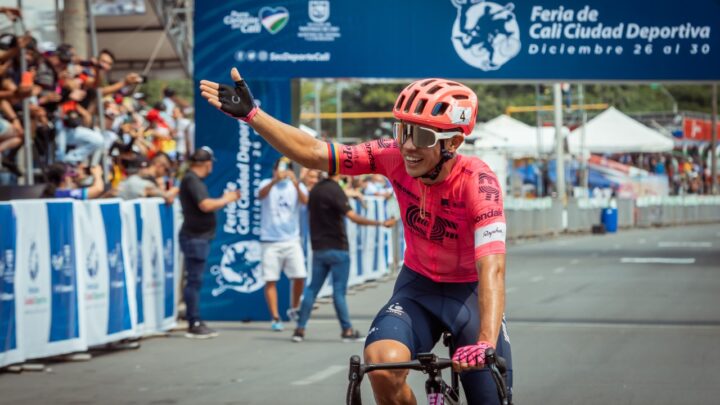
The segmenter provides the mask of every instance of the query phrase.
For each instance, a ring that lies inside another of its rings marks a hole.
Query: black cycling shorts
[[[479,330],[477,282],[463,283],[441,283],[435,282],[404,266],[396,281],[392,297],[376,316],[367,335],[365,346],[377,341],[387,339],[399,341],[409,348],[413,360],[419,353],[430,352],[438,341],[444,331],[452,332],[455,348],[475,344]],[[462,373],[461,378],[468,404],[499,404],[496,388],[489,371],[487,369]],[[505,358],[508,366],[507,384],[510,395],[512,384],[512,364],[511,349],[504,317],[496,347],[497,354]]]

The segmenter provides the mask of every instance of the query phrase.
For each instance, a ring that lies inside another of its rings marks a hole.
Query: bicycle
[[[429,405],[460,405],[459,376],[455,371],[451,371],[451,384],[449,385],[443,380],[441,371],[452,366],[452,360],[438,357],[432,353],[419,353],[416,360],[408,362],[376,364],[362,364],[359,356],[353,355],[350,359],[350,365],[348,377],[349,382],[346,399],[346,405],[361,405],[360,385],[365,374],[377,370],[389,370],[408,369],[420,371],[428,375],[425,385],[425,389]],[[507,369],[505,359],[500,356],[497,356],[494,349],[490,348],[485,351],[485,364],[490,371],[497,388],[500,405],[512,405],[512,400],[508,393],[506,382]],[[454,351],[451,342],[451,335],[447,332],[443,334],[443,344],[449,347],[451,356]]]

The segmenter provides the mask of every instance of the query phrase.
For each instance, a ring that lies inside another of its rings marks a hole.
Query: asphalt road
[[[507,313],[515,370],[515,403],[520,404],[672,404],[719,403],[720,387],[720,224],[643,230],[623,230],[613,235],[579,235],[517,242],[509,247],[507,282]],[[50,372],[14,374],[0,374],[0,403],[17,404],[340,404],[344,401],[349,355],[362,353],[362,343],[340,343],[339,327],[330,304],[324,304],[313,314],[306,341],[300,344],[290,342],[290,327],[283,333],[270,332],[269,323],[210,323],[222,333],[217,339],[205,341],[187,340],[178,331],[169,337],[146,339],[139,350],[97,353],[90,362],[62,362],[50,364]],[[366,332],[377,309],[388,299],[393,284],[391,279],[351,293],[348,304],[356,327]],[[414,374],[410,380],[417,393],[422,393],[423,378]],[[373,403],[367,382],[363,388],[365,403]]]

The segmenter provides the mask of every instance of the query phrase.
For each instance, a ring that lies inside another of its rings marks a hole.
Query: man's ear
[[[459,147],[461,146],[464,141],[464,136],[460,135],[452,137],[449,142],[446,146],[447,150],[452,153],[456,152]]]

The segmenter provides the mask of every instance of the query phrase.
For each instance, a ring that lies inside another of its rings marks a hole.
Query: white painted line
[[[695,264],[695,258],[673,258],[651,257],[626,257],[621,259],[621,263],[646,264]]]
[[[569,263],[572,265],[580,264],[578,263],[580,262],[579,259],[574,259]]]
[[[530,279],[530,281],[534,283],[540,282],[540,281],[544,280],[544,277],[542,276],[536,276]]]
[[[559,267],[555,269],[554,268],[553,273],[558,274],[560,274],[564,272],[565,271],[565,267]]]
[[[681,247],[702,248],[709,248],[713,247],[712,242],[705,242],[683,241],[668,241],[666,242],[658,242],[658,247],[665,248]]]
[[[347,370],[347,366],[335,365],[327,368],[326,369],[309,376],[304,379],[292,382],[291,385],[301,386],[304,385],[309,385],[323,380],[343,370]]]

